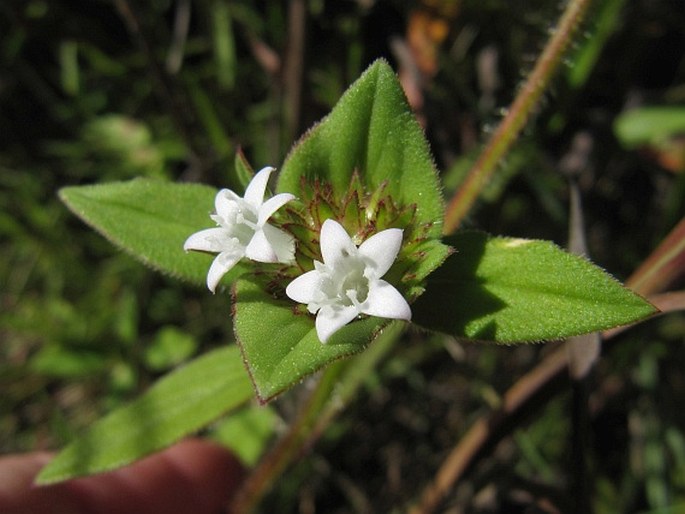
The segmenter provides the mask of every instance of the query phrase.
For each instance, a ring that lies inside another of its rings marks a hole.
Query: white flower
[[[412,312],[405,298],[389,283],[381,279],[396,259],[402,243],[402,230],[396,228],[384,230],[372,236],[357,247],[342,226],[332,219],[327,219],[321,228],[320,241],[323,263],[314,260],[315,269],[296,278],[286,287],[286,294],[293,300],[307,305],[309,312],[317,314],[315,325],[319,339],[324,344],[332,334],[361,314],[410,321]]]
[[[216,214],[209,215],[219,227],[202,230],[191,235],[184,243],[184,250],[195,250],[214,253],[218,253],[209,269],[207,277],[207,286],[213,293],[221,278],[243,257],[256,261],[269,263],[280,262],[284,263],[291,262],[294,257],[294,238],[287,233],[267,223],[272,214],[289,201],[294,199],[294,195],[287,193],[278,194],[264,202],[264,196],[269,177],[274,168],[265,167],[256,174],[247,187],[243,199],[232,191],[227,189],[220,190],[215,199]]]

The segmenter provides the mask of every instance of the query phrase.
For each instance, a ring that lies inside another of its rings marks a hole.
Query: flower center
[[[357,307],[367,299],[369,290],[369,285],[368,280],[364,275],[364,266],[362,262],[356,261],[358,265],[349,270],[347,274],[342,281],[338,295],[338,297],[345,306],[354,305]]]
[[[361,312],[361,304],[366,301],[369,291],[369,279],[364,275],[365,265],[360,257],[347,254],[337,262],[335,268],[318,263],[317,267],[323,276],[320,293],[312,306],[315,310],[325,305],[350,307],[354,306]]]
[[[229,230],[231,237],[238,239],[239,243],[244,246],[248,245],[257,230],[257,226],[258,216],[256,210],[247,202],[241,200],[239,201],[230,201],[225,217],[214,220],[225,228]]]

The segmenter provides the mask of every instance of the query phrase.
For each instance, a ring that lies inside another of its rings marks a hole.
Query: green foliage
[[[431,283],[432,287],[416,305],[416,321],[427,328],[474,339],[513,342],[555,339],[629,323],[655,312],[649,305],[621,288],[589,264],[541,242],[465,236],[453,240],[459,253]],[[414,208],[414,217],[408,221],[425,229],[419,240],[415,226],[409,230],[420,242],[404,242],[411,249],[401,253],[393,275],[396,282],[404,279],[396,267],[408,269],[414,283],[419,285],[447,257],[448,248],[434,238],[443,214],[435,172],[424,137],[412,115],[391,68],[379,60],[354,84],[330,114],[295,146],[285,164],[279,183],[281,191],[294,192],[303,188],[317,189],[319,180],[333,186],[330,209],[335,213],[335,202],[358,201],[365,191],[388,192],[387,202]],[[115,243],[155,268],[199,283],[209,262],[182,254],[181,247],[186,237],[202,227],[215,190],[201,186],[137,180],[131,182],[63,189],[60,195],[70,208]],[[362,350],[386,323],[375,319],[357,321],[339,332],[328,344],[322,345],[316,335],[313,317],[285,299],[274,296],[260,280],[242,279],[233,288],[235,332],[259,398],[264,402],[331,362]],[[164,338],[148,349],[148,365],[159,368],[184,359],[194,347],[180,348],[181,340]],[[238,155],[235,167],[240,178],[249,173],[249,165]],[[368,206],[365,213],[351,216],[382,216]],[[238,266],[229,279],[235,279],[245,268]],[[272,337],[273,327],[282,327],[277,338]],[[384,202],[371,194],[369,204]],[[549,314],[542,320],[538,314],[545,308]],[[349,191],[360,186],[362,193]],[[407,266],[402,260],[415,261]]]
[[[168,366],[186,358],[191,337],[200,353],[234,338],[226,300],[144,269],[70,216],[55,194],[61,187],[142,177],[201,182],[240,191],[251,178],[251,168],[227,174],[238,143],[252,163],[279,167],[294,138],[334,105],[347,86],[377,57],[390,55],[425,129],[439,169],[445,170],[446,198],[459,188],[464,173],[518,91],[562,6],[556,2],[467,2],[305,2],[305,55],[298,54],[288,9],[299,2],[192,2],[191,24],[184,25],[183,2],[127,2],[141,32],[128,34],[129,21],[115,8],[123,2],[31,2],[3,2],[0,8],[0,134],[0,337],[0,449],[4,453],[57,448],[74,439],[100,417],[146,389],[157,378],[152,349],[175,327],[172,346],[159,361]],[[673,1],[596,2],[567,56],[566,82],[557,80],[512,153],[506,156],[465,225],[492,233],[565,242],[567,226],[566,162],[576,162],[591,259],[618,277],[628,277],[683,215],[683,176],[661,172],[664,160],[648,161],[665,136],[681,160],[677,107],[682,95],[682,11]],[[440,334],[430,334],[391,323],[364,352],[328,367],[324,379],[339,366],[367,388],[332,391],[325,412],[348,411],[323,435],[321,424],[287,471],[269,483],[274,487],[258,510],[266,512],[296,512],[303,503],[319,511],[404,511],[433,479],[440,462],[473,423],[499,409],[506,389],[543,359],[550,345],[466,345]],[[606,347],[592,380],[592,423],[585,435],[595,443],[588,450],[590,494],[595,512],[677,512],[685,502],[685,422],[678,400],[683,397],[683,315],[667,314],[626,332]],[[570,394],[557,382],[538,392],[551,408],[529,407],[525,421],[514,419],[516,448],[505,442],[506,453],[481,452],[447,501],[457,511],[524,509],[545,503],[568,512],[572,491]],[[275,427],[284,431],[312,389],[297,388],[270,405],[277,418],[254,408],[234,412],[215,426],[220,439],[252,464]],[[175,245],[191,232],[210,226],[210,192],[192,227],[178,230]],[[210,256],[179,254],[184,263],[203,258],[186,279],[202,285]],[[654,118],[630,119],[646,102],[669,107]],[[445,40],[419,38],[422,28],[444,29]],[[383,347],[393,349],[386,359],[358,365]],[[172,259],[152,264],[173,274],[178,263]],[[575,151],[578,135],[591,141],[586,153]],[[673,288],[662,275],[649,283]],[[413,58],[406,59],[404,41],[409,41]],[[647,146],[637,160],[632,148]],[[142,194],[139,206],[156,200]],[[446,7],[459,4],[457,15]]]
[[[141,120],[122,114],[107,113],[93,118],[87,121],[79,128],[78,136],[72,140],[56,138],[46,143],[46,150],[55,158],[63,160],[69,169],[69,173],[72,177],[89,176],[101,181],[107,181],[138,177],[168,178],[167,163],[173,153],[178,153],[178,142],[174,138],[164,141],[156,139],[150,126]]]
[[[234,413],[216,426],[212,432],[212,437],[231,449],[240,460],[247,466],[254,466],[266,448],[273,436],[277,418],[275,411],[267,406],[248,406]]]
[[[614,122],[614,130],[619,140],[627,147],[659,143],[667,138],[685,133],[685,108],[678,106],[662,106],[660,107],[646,107],[629,111],[619,116]]]
[[[611,0],[599,3],[596,7],[597,13],[593,12],[589,25],[590,34],[585,34],[578,45],[574,50],[570,59],[574,66],[569,66],[566,75],[569,83],[573,88],[581,87],[589,77],[606,43],[620,25],[621,12],[624,7],[625,0]]]
[[[210,352],[163,378],[145,393],[129,404],[108,414],[75,440],[42,470],[37,479],[38,483],[46,484],[104,471],[124,465],[170,445],[182,437],[193,432],[222,415],[246,402],[252,395],[252,387],[239,359],[237,347],[232,346]]]
[[[189,334],[184,332],[173,326],[165,326],[160,329],[151,344],[145,348],[144,359],[147,366],[153,370],[163,370],[168,369],[183,362],[194,354],[198,345],[196,340]]]
[[[347,192],[354,173],[358,172],[367,191],[374,192],[387,182],[387,194],[401,206],[417,205],[417,222],[430,226],[430,237],[440,237],[443,203],[436,173],[425,137],[411,111],[395,74],[385,61],[377,61],[349,88],[326,118],[306,133],[286,158],[279,177],[277,192],[299,192],[302,176],[311,185],[317,180],[332,184],[336,196],[341,197]]]
[[[104,370],[107,365],[107,361],[106,357],[97,352],[92,351],[76,350],[65,348],[58,344],[53,344],[42,347],[30,360],[30,366],[33,371],[48,376],[67,378],[75,378],[90,375],[100,371]]]
[[[60,196],[70,209],[115,244],[157,270],[199,284],[204,283],[207,269],[212,260],[210,256],[198,254],[186,254],[183,250],[183,244],[189,235],[211,224],[208,215],[212,211],[216,189],[198,184],[174,184],[165,182],[137,179],[129,182],[105,184],[81,187],[68,187],[60,190]],[[240,268],[236,266],[233,276],[239,274]]]
[[[425,234],[436,238],[439,233],[442,216],[442,203],[435,171],[424,136],[408,106],[396,77],[386,62],[378,61],[371,66],[348,90],[329,115],[311,130],[295,146],[284,163],[278,184],[278,192],[298,193],[304,187],[314,191],[320,181],[333,187],[333,201],[340,203],[350,194],[350,184],[358,180],[363,192],[382,191],[401,207],[416,205],[416,225],[428,227]],[[283,390],[332,361],[362,350],[386,323],[379,320],[369,319],[353,323],[339,332],[325,345],[321,344],[316,334],[313,317],[304,312],[299,312],[289,299],[279,300],[264,291],[262,286],[244,279],[234,287],[236,335],[261,400],[266,401]],[[445,259],[448,249],[437,241],[428,239],[414,249],[416,265],[411,270],[414,281],[419,283]],[[282,327],[277,338],[272,335],[273,327]],[[359,201],[358,196],[352,196],[352,202]],[[369,218],[371,212],[360,214]]]
[[[265,291],[262,284],[246,279],[239,279],[233,288],[236,299],[234,322],[236,335],[260,400],[267,401],[293,384],[332,361],[361,351],[388,321],[375,318],[369,318],[348,325],[333,335],[325,345],[320,342],[317,336],[312,318],[290,300],[277,300]],[[278,337],[274,337],[274,330],[278,331]]]
[[[479,233],[462,233],[446,240],[457,250],[444,265],[428,278],[428,290],[414,305],[414,321],[428,328],[439,330],[452,335],[469,339],[507,343],[552,340],[604,329],[646,318],[657,311],[653,306],[624,287],[616,280],[586,260],[563,251],[549,242],[507,238],[495,238]]]
[[[254,176],[254,171],[243,153],[239,150],[236,154],[234,164],[236,175],[237,182],[240,184],[242,192],[244,191]]]
[[[224,87],[230,89],[235,86],[237,62],[235,52],[235,40],[232,28],[232,23],[229,3],[224,0],[215,0],[213,3],[212,29],[214,53],[216,64],[216,73],[219,84]]]

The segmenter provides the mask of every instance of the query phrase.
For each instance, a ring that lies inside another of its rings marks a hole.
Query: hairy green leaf
[[[60,453],[42,470],[37,479],[39,484],[47,484],[114,469],[125,465],[168,446],[249,400],[252,396],[252,385],[243,367],[237,346],[231,346],[210,352],[161,379],[145,393],[131,403],[111,413],[96,423],[84,434],[76,439]]]
[[[263,286],[255,281],[242,277],[234,283],[235,308],[234,325],[236,336],[258,396],[262,402],[266,402],[295,383],[333,361],[360,352],[389,321],[371,317],[353,322],[339,330],[323,345],[317,337],[313,318],[306,310],[289,300],[280,300],[265,292]]]
[[[656,309],[642,298],[624,287],[610,275],[583,258],[567,253],[550,242],[531,240],[491,237],[481,233],[466,232],[445,240],[457,251],[436,272],[429,276],[427,290],[413,306],[413,321],[427,328],[470,339],[495,341],[501,343],[529,342],[556,339],[605,329],[641,320],[655,313]]]
[[[199,284],[204,284],[213,256],[194,252],[186,253],[182,249],[186,238],[196,231],[213,226],[208,214],[212,211],[216,189],[201,184],[183,184],[143,179],[136,179],[126,182],[117,182],[98,185],[67,187],[60,190],[60,197],[73,212],[116,245],[156,270]],[[230,281],[239,275],[245,268],[239,263],[223,280]]]
[[[440,241],[430,239],[421,242],[412,248],[410,252],[401,252],[395,265],[385,276],[384,278],[392,283],[401,284],[405,296],[411,301],[420,295],[424,291],[426,277],[442,264],[450,253],[451,249]],[[408,268],[402,265],[408,263]]]
[[[298,194],[302,176],[311,184],[317,179],[331,184],[340,197],[348,190],[354,171],[358,172],[368,192],[374,192],[387,180],[387,192],[399,206],[417,205],[417,222],[431,225],[430,236],[440,237],[444,208],[437,175],[424,134],[410,109],[396,75],[385,61],[379,60],[374,63],[344,94],[329,115],[305,134],[292,150],[283,164],[276,191]]]

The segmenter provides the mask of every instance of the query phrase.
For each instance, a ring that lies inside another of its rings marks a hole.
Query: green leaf
[[[217,191],[213,187],[197,184],[181,184],[145,179],[135,179],[127,182],[117,182],[99,185],[68,187],[60,190],[60,197],[72,211],[113,243],[156,270],[199,284],[204,284],[213,256],[194,252],[187,253],[183,251],[183,245],[188,236],[202,229],[214,226],[208,215],[213,211],[214,198]],[[243,272],[244,268],[240,263],[223,278],[228,283]]]
[[[291,151],[283,165],[277,187],[277,192],[289,192],[299,195],[302,176],[311,184],[317,179],[330,183],[340,198],[347,191],[354,171],[358,171],[368,193],[377,190],[383,182],[388,181],[387,192],[399,206],[417,204],[417,222],[431,225],[429,236],[440,238],[444,208],[437,175],[423,131],[412,113],[395,74],[385,61],[379,60],[374,63],[345,93],[329,115],[304,135]]]
[[[501,343],[529,342],[556,339],[597,331],[641,320],[655,313],[656,309],[642,298],[624,287],[611,276],[585,259],[565,252],[550,242],[508,238],[498,238],[479,233],[466,232],[445,240],[457,250],[436,272],[429,276],[427,290],[413,306],[413,321],[427,328],[470,339],[495,341]]]
[[[685,133],[685,107],[677,106],[665,106],[663,107],[648,107],[629,111],[616,118],[614,125],[614,132],[623,145],[630,147],[655,143],[672,136]]]
[[[225,0],[215,0],[212,5],[211,13],[214,57],[216,61],[216,74],[219,84],[226,89],[233,89],[235,85],[238,63],[236,53],[234,31],[233,33],[232,18],[230,8],[230,3]]]
[[[317,337],[313,317],[291,300],[280,300],[265,292],[263,286],[255,281],[242,277],[234,283],[234,323],[235,333],[259,399],[265,403],[295,383],[333,361],[361,351],[389,321],[372,317],[353,322],[339,330],[323,345]]]
[[[251,383],[243,367],[237,346],[231,346],[210,352],[162,378],[145,393],[131,403],[111,413],[96,423],[84,434],[69,445],[42,470],[37,479],[38,484],[47,484],[113,469],[127,464],[168,446],[252,398]]]

